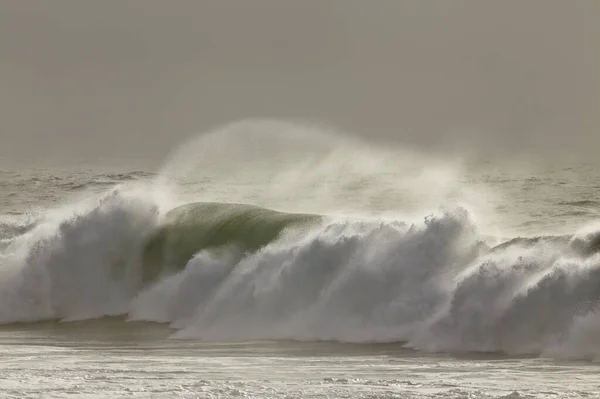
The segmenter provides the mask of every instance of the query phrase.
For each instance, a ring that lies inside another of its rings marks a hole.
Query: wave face
[[[142,271],[142,281],[147,282],[153,280],[161,273],[184,268],[193,255],[202,250],[221,250],[225,248],[231,253],[235,250],[242,252],[254,251],[271,242],[285,230],[294,227],[299,228],[303,226],[307,227],[319,221],[320,217],[316,215],[284,213],[250,205],[240,204],[206,203],[192,203],[177,207],[166,214],[166,219],[148,241],[143,250]]]
[[[368,218],[350,219],[278,212],[258,207],[237,204],[195,203],[174,208],[163,217],[159,204],[142,191],[116,189],[98,199],[33,216],[1,220],[0,321],[4,323],[45,320],[77,320],[125,314],[128,319],[168,323],[177,330],[173,337],[213,340],[285,339],[363,342],[404,342],[410,347],[431,351],[500,351],[512,354],[549,354],[573,357],[596,357],[600,319],[596,310],[600,299],[600,258],[596,251],[599,234],[595,230],[576,236],[513,239],[493,248],[485,244],[468,211],[459,207],[430,215],[418,223],[389,219]]]

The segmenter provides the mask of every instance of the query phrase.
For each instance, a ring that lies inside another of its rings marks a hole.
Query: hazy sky
[[[486,151],[528,151],[538,153],[560,150],[598,152],[600,137],[600,0],[426,0],[334,0],[211,0],[52,0],[0,0],[0,156],[88,157],[99,156],[161,157],[187,136],[218,125],[250,117],[309,119],[323,121],[365,136],[427,146],[456,147],[467,146]]]

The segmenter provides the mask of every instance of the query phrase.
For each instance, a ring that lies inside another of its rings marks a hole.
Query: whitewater
[[[598,170],[592,165],[574,164],[537,168],[531,165],[480,163],[475,167],[462,161],[386,144],[367,143],[318,125],[247,120],[200,135],[177,147],[157,171],[81,164],[65,168],[3,167],[0,176],[0,363],[3,370],[0,393],[4,397],[123,397],[361,397],[378,398],[469,397],[593,397],[600,394],[597,376],[600,353],[600,226],[598,222]]]

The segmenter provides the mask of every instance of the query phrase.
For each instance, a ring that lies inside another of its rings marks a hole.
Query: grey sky
[[[40,155],[48,157],[129,156],[161,157],[188,135],[243,118],[264,117],[320,120],[368,137],[387,138],[418,145],[508,152],[597,151],[600,144],[600,2],[596,0],[481,0],[465,1],[261,0],[245,1],[223,0],[102,0],[92,1],[0,0],[0,156],[18,157]]]

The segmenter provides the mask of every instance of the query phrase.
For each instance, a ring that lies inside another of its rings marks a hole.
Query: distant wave
[[[149,179],[155,174],[141,171],[137,171],[122,173],[85,173],[81,172],[77,174],[61,176],[51,172],[39,171],[36,174],[29,171],[25,174],[21,174],[17,172],[4,172],[13,187],[26,187],[33,184],[40,183],[49,183],[58,188],[67,190],[71,189],[76,190],[96,186],[105,188],[116,184],[139,180]]]
[[[35,215],[0,220],[0,322],[5,324],[43,320],[78,320],[123,315],[130,319],[168,323],[178,331],[173,337],[213,340],[282,339],[347,341],[352,342],[405,342],[411,347],[431,351],[501,351],[511,354],[548,354],[571,357],[593,357],[599,354],[600,315],[596,311],[600,298],[599,231],[570,236],[516,238],[494,247],[485,243],[468,211],[459,207],[428,216],[419,223],[380,218],[345,218],[285,213],[242,204],[204,203],[186,204],[164,213],[146,190],[118,188],[96,199]]]
[[[600,207],[600,203],[599,201],[591,200],[580,200],[576,201],[564,201],[557,203],[560,205],[564,205],[578,207],[592,207],[596,208]]]

